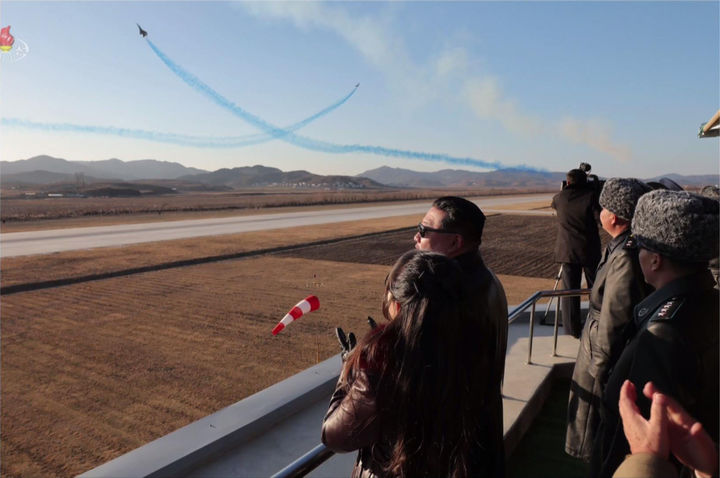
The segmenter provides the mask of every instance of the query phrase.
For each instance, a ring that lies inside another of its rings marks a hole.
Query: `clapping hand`
[[[667,396],[660,394],[650,397],[652,401],[649,420],[643,417],[636,403],[637,395],[634,384],[627,379],[622,385],[619,402],[619,411],[622,419],[623,429],[629,444],[631,453],[649,453],[657,455],[664,459],[668,459],[669,451],[668,420],[666,409]]]
[[[717,448],[713,441],[700,422],[693,418],[675,399],[661,394],[652,382],[647,382],[643,390],[644,395],[651,399],[658,395],[665,397],[668,423],[668,431],[670,450],[679,461],[697,471],[697,476],[712,476],[718,471],[718,457]]]
[[[619,410],[622,418],[624,431],[632,453],[651,453],[666,459],[670,451],[681,463],[695,470],[698,477],[711,477],[718,469],[718,452],[712,439],[704,429],[701,423],[696,420],[674,399],[659,392],[652,382],[648,382],[643,389],[643,394],[652,401],[649,421],[642,416],[636,404],[636,389],[632,382],[626,380],[621,389],[619,403]]]

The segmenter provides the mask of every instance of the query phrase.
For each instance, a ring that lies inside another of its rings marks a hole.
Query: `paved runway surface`
[[[0,257],[8,257],[112,246],[116,246],[197,237],[286,228],[310,225],[417,214],[420,218],[429,208],[431,201],[421,201],[410,203],[330,209],[301,212],[284,213],[148,223],[24,232],[0,234]],[[487,213],[498,212],[533,214],[550,214],[546,211],[532,211],[506,210],[502,208],[515,204],[545,200],[550,201],[552,194],[533,194],[534,195],[484,197],[473,200]]]

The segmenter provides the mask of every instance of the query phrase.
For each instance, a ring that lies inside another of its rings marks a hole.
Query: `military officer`
[[[627,341],[623,332],[633,317],[633,309],[647,294],[648,289],[644,281],[638,258],[638,252],[630,235],[630,226],[639,197],[651,190],[649,186],[635,178],[611,178],[606,181],[600,194],[599,201],[601,207],[600,220],[603,228],[612,238],[605,248],[590,295],[588,316],[581,337],[581,342],[571,384],[568,408],[568,424],[565,447],[566,453],[589,462],[592,452],[592,444],[599,420],[600,402],[609,371],[618,358]]]
[[[694,417],[703,424],[714,441],[718,442],[719,362],[718,348],[720,313],[718,290],[707,265],[709,259],[718,255],[719,222],[718,217],[719,201],[682,191],[657,190],[640,197],[632,223],[632,230],[640,248],[639,261],[645,280],[656,290],[635,307],[633,325],[637,332],[623,351],[609,377],[602,402],[601,422],[592,457],[592,476],[610,477],[629,451],[619,418],[618,403],[621,387],[626,379],[631,381],[638,390],[651,380],[660,392],[673,397]],[[646,397],[639,397],[638,406],[644,417],[649,417],[650,403]]]

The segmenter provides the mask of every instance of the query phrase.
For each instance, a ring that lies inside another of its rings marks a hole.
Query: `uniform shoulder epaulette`
[[[638,245],[637,239],[632,235],[630,235],[626,241],[623,246],[624,249],[637,249]]]
[[[684,303],[686,299],[683,297],[673,297],[667,301],[658,308],[650,319],[650,321],[671,320],[674,316]]]

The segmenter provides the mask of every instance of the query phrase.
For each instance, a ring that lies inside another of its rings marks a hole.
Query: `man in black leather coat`
[[[572,456],[589,461],[592,453],[592,445],[599,421],[600,403],[609,371],[618,358],[627,341],[623,331],[633,318],[633,308],[648,294],[638,259],[638,251],[633,245],[634,240],[630,235],[630,225],[638,199],[650,190],[649,186],[635,178],[610,178],[604,185],[599,200],[602,209],[600,217],[603,228],[612,238],[604,251],[590,296],[588,314],[581,338],[581,342],[572,378],[568,407],[568,425],[565,446],[565,451]]]
[[[623,351],[611,373],[603,396],[601,422],[592,457],[592,476],[610,477],[630,450],[619,419],[618,402],[621,386],[627,378],[639,389],[651,380],[660,392],[673,397],[694,417],[703,424],[714,441],[718,442],[719,362],[718,350],[720,313],[718,290],[707,266],[708,260],[718,255],[718,210],[720,205],[717,201],[683,191],[658,190],[646,194],[639,200],[632,223],[632,230],[640,248],[639,259],[645,281],[657,289],[634,308],[634,337]],[[644,417],[649,417],[650,402],[644,397],[639,397],[638,406]],[[682,475],[691,476],[686,469]]]

